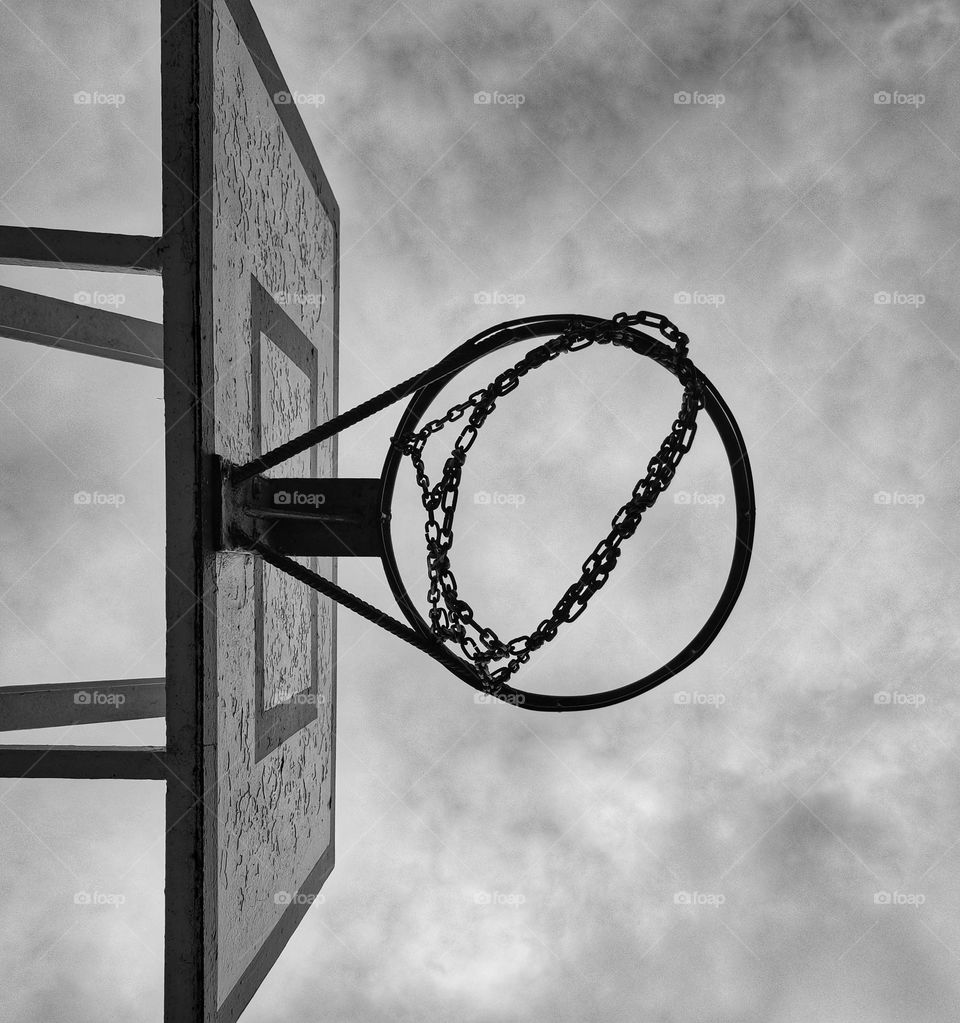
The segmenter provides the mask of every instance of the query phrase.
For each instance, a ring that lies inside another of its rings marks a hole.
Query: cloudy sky
[[[758,537],[746,590],[720,640],[684,675],[627,705],[583,715],[543,716],[481,703],[431,661],[341,612],[337,868],[244,1020],[594,1020],[930,1023],[956,1019],[960,941],[957,650],[960,342],[954,284],[960,267],[960,13],[956,3],[694,2],[260,2],[254,3],[292,88],[316,99],[301,110],[342,208],[341,409],[411,374],[482,328],[517,315],[655,309],[691,335],[691,355],[732,405],[750,448],[758,490]],[[162,391],[159,373],[0,340],[0,523],[0,684],[163,675]],[[468,461],[453,558],[462,590],[484,622],[511,636],[529,631],[573,579],[671,424],[681,392],[665,371],[620,351],[572,354],[531,376],[492,416]],[[161,1012],[163,802],[159,783],[0,782],[0,1020],[158,1020]],[[151,234],[160,232],[158,4],[0,0],[0,223]],[[695,631],[717,598],[733,548],[732,490],[717,436],[705,422],[669,493],[647,517],[591,610],[527,666],[517,683],[538,691],[595,691],[633,680],[670,657]],[[119,297],[126,313],[158,319],[161,291],[154,280],[0,268],[0,283],[70,299],[81,289]],[[375,476],[397,417],[393,410],[341,437],[341,473]],[[396,532],[410,589],[422,587],[421,519],[411,478],[399,489]],[[162,743],[162,722],[57,732],[62,742]],[[377,566],[340,562],[345,585],[393,610]],[[81,489],[124,494],[123,506],[82,511],[71,499]],[[501,357],[470,371],[445,397],[463,397],[507,363]],[[77,109],[72,94],[83,89],[123,95],[123,105]],[[120,906],[75,907],[74,893],[91,889],[123,896]]]

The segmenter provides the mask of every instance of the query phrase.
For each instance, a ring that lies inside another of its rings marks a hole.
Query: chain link
[[[577,321],[556,337],[528,352],[520,361],[497,376],[493,382],[417,430],[392,439],[392,443],[412,460],[427,517],[425,529],[431,631],[441,641],[455,642],[493,688],[517,672],[535,650],[554,639],[561,625],[577,619],[617,565],[621,544],[635,533],[643,514],[668,487],[684,454],[690,449],[697,429],[697,414],[704,404],[698,373],[687,356],[688,337],[663,315],[642,311],[632,315],[623,312],[604,322],[587,324]],[[635,326],[653,327],[673,346],[673,371],[684,387],[679,415],[626,502],[612,519],[610,531],[583,563],[580,578],[568,588],[551,613],[530,633],[505,642],[491,629],[476,623],[472,609],[460,596],[449,558],[454,536],[453,525],[465,458],[497,400],[514,390],[526,374],[565,353],[581,350],[595,344],[627,344],[627,328]],[[424,467],[423,450],[431,436],[470,413],[445,463],[440,480],[433,486]]]

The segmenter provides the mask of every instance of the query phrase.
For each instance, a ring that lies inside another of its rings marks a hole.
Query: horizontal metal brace
[[[0,731],[7,731],[163,717],[165,713],[165,678],[142,678],[136,679],[23,685],[0,687]]]
[[[77,270],[159,275],[162,269],[162,244],[160,238],[145,236],[133,236],[93,232],[0,225],[0,265],[12,265],[63,268]]]
[[[30,342],[72,352],[99,356],[135,364],[163,368],[163,330],[161,324],[91,305],[57,299],[0,286],[0,337]],[[86,293],[85,301],[96,300],[96,293]]]
[[[110,779],[166,780],[171,778],[171,772],[167,764],[167,753],[164,747],[96,747],[82,746],[0,745],[0,777],[13,778]]]

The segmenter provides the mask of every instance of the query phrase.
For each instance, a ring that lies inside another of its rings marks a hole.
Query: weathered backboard
[[[331,602],[246,553],[216,553],[217,507],[214,455],[240,464],[336,414],[339,212],[311,142],[248,0],[162,0],[164,357],[167,442],[167,720],[170,763],[178,781],[168,784],[166,1019],[228,1022],[238,1018],[332,869],[334,848],[335,612]],[[276,475],[337,475],[335,441],[282,465]],[[333,559],[314,559],[316,570],[333,577]]]

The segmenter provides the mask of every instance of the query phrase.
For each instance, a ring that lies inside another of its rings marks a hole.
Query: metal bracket
[[[382,480],[375,478],[275,478],[258,475],[236,486],[232,479],[233,464],[220,459],[220,517],[219,540],[221,550],[244,550],[237,537],[240,532],[268,544],[278,553],[295,557],[381,557],[383,553],[382,523],[386,514],[381,512]]]

